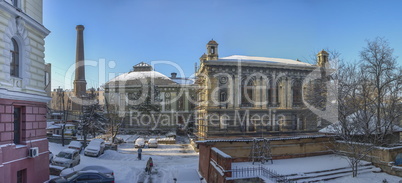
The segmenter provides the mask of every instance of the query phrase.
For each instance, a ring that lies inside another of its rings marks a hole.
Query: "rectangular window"
[[[16,144],[20,144],[21,140],[21,108],[15,107],[14,108],[14,143]]]
[[[21,170],[17,171],[17,183],[26,183],[27,178],[26,177],[26,169]]]
[[[45,70],[45,85],[48,86],[50,82],[50,76],[49,72],[46,72]]]

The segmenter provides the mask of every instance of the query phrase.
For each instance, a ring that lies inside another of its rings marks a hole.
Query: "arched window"
[[[13,37],[12,40],[12,49],[10,51],[12,56],[11,56],[10,73],[11,76],[19,77],[19,64],[20,66],[19,59],[19,47],[15,39]]]
[[[267,83],[268,88],[267,89],[267,97],[268,105],[271,105],[273,101],[272,100],[273,87],[272,86],[272,80],[268,80],[270,81]]]
[[[294,106],[298,106],[302,104],[302,91],[301,82],[299,81],[295,81],[293,84],[293,104]]]
[[[227,94],[226,91],[221,91],[220,94],[220,100],[218,101],[222,102],[226,102],[227,98]]]
[[[278,106],[280,106],[281,103],[280,98],[280,94],[282,97],[282,93],[280,93],[282,86],[281,82],[277,82],[276,84],[275,91],[276,89],[275,93],[276,91],[276,97],[275,95],[276,101]]]
[[[245,106],[251,106],[253,103],[254,97],[255,83],[253,79],[246,79],[242,82],[241,91],[241,103]]]

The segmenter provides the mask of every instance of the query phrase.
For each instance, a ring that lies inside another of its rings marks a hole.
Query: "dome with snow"
[[[111,80],[106,83],[106,85],[112,86],[123,85],[142,85],[146,84],[150,81],[152,84],[157,85],[166,85],[177,84],[177,83],[173,81],[168,77],[160,72],[154,71],[152,66],[146,63],[142,62],[133,67],[133,71],[120,75]]]

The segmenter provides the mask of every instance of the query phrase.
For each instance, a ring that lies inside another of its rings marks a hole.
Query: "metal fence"
[[[247,178],[260,177],[262,176],[267,178],[271,180],[272,181],[279,183],[291,183],[294,181],[291,181],[285,176],[277,173],[276,171],[272,170],[271,170],[260,165],[259,167],[243,167],[237,168],[237,167],[229,171],[232,172],[232,178]]]

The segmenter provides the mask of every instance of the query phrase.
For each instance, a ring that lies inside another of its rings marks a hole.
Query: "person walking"
[[[137,152],[138,154],[138,159],[141,160],[142,150],[142,149],[143,148],[139,147]]]
[[[147,162],[146,167],[146,171],[149,173],[147,174],[151,174],[152,169],[153,165],[153,161],[151,157],[150,157]]]

